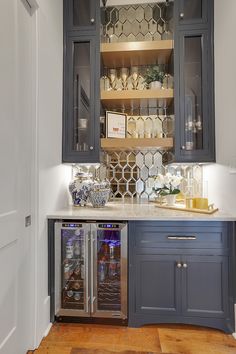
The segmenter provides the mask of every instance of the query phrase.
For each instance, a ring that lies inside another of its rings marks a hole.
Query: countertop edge
[[[218,211],[212,215],[180,211],[178,211],[156,208],[154,204],[134,204],[112,203],[108,203],[110,204],[103,208],[92,208],[91,206],[81,207],[76,207],[70,206],[54,212],[47,215],[47,219],[61,219],[70,220],[68,219],[94,221],[98,220],[131,221],[196,221],[236,221],[236,216],[222,211]]]

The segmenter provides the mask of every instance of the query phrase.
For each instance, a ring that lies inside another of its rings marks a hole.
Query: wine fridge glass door
[[[90,291],[88,266],[89,258],[89,248],[90,226],[86,224],[76,223],[56,223],[55,242],[55,312],[56,316],[90,316],[90,299],[89,295]]]
[[[101,224],[99,223],[92,226],[91,257],[92,262],[91,267],[92,286],[91,305],[91,316],[96,317],[121,318],[123,319],[127,318],[127,225],[119,223],[105,223]]]

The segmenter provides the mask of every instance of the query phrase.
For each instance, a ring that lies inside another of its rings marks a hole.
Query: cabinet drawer
[[[136,223],[135,228],[135,233],[133,236],[135,239],[134,243],[137,248],[175,248],[179,248],[183,249],[188,248],[214,248],[227,248],[227,225],[221,224],[222,225],[205,226],[204,224],[198,225],[185,225],[182,223],[163,226],[163,224],[158,225],[158,222],[154,224]]]

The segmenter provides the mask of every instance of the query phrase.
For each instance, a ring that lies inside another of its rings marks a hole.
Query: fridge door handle
[[[92,297],[91,306],[91,312],[93,315],[94,311],[94,303],[96,299],[96,297],[94,296]]]
[[[90,312],[89,311],[89,310],[90,296],[87,296],[86,301],[86,313]]]
[[[93,282],[95,281],[94,276],[95,271],[94,262],[96,262],[96,250],[97,246],[96,239],[96,234],[94,229],[91,233],[91,314],[93,315],[96,310],[94,308],[94,302],[96,301],[97,297],[93,295],[96,295],[96,290],[97,288],[95,283]]]
[[[92,232],[91,233],[91,314],[95,313],[94,312],[94,307],[93,305],[95,300],[94,293],[94,249],[95,239]]]
[[[89,305],[90,301],[89,290],[89,250],[90,236],[88,235],[86,236],[85,237],[85,260],[84,258],[85,266],[85,279],[86,295],[85,312],[88,313],[89,313]]]

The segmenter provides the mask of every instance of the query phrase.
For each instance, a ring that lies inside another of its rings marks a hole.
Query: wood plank
[[[141,353],[184,354],[236,354],[236,342],[231,335],[227,335],[220,331],[196,326],[180,325],[163,325],[165,324],[158,325],[146,326],[139,328],[132,328],[115,326],[95,325],[69,324],[54,324],[48,335],[42,342],[39,349],[34,352],[36,354],[78,354],[82,353],[87,354],[107,354],[106,351],[115,352],[135,352]]]
[[[93,349],[77,348],[73,348],[70,354],[112,354],[116,353],[125,354],[154,354],[159,352],[135,351],[126,350],[124,351],[119,351],[119,352],[107,349],[108,350],[100,349]]]
[[[108,68],[123,67],[128,67],[136,65],[138,66],[142,65],[161,64],[168,63],[170,57],[173,50],[173,40],[162,40],[160,41],[143,41],[115,43],[105,43],[101,44],[101,56],[103,61],[103,65]]]
[[[173,89],[149,89],[145,90],[138,90],[116,91],[101,91],[101,100],[104,108],[107,109],[112,109],[112,110],[124,108],[126,110],[145,107],[153,108],[160,107],[166,107],[170,104],[173,99],[174,95]]]
[[[160,339],[162,352],[189,354],[236,354],[236,342],[232,336],[223,333],[219,331],[210,330],[212,331],[200,329],[202,330],[182,329],[163,328],[158,330]]]
[[[122,100],[143,99],[156,99],[173,98],[174,96],[173,89],[148,89],[144,90],[133,90],[113,91],[102,91],[101,94],[101,100]]]
[[[139,139],[131,138],[122,139],[108,138],[102,138],[101,141],[101,148],[105,150],[120,150],[151,149],[168,149],[173,147],[173,138],[137,138]]]

